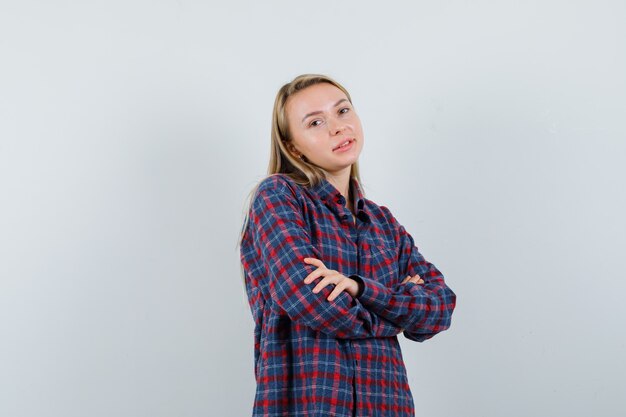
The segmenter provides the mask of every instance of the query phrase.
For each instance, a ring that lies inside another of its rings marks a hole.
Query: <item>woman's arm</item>
[[[323,332],[334,337],[347,339],[394,336],[404,331],[401,327],[369,311],[357,300],[344,291],[332,301],[326,300],[331,292],[331,287],[325,287],[318,293],[312,293],[314,285],[307,285],[303,280],[316,269],[315,265],[304,263],[304,258],[321,258],[320,252],[312,245],[310,237],[306,230],[306,224],[296,197],[286,186],[275,183],[267,187],[261,188],[253,202],[250,217],[252,237],[264,267],[268,274],[270,298],[294,321],[302,323],[315,330]]]
[[[413,238],[395,218],[386,207],[380,206],[386,213],[399,239],[399,268],[400,278],[417,274],[425,281],[423,285],[417,284],[413,282],[399,283],[390,288],[373,279],[355,275],[349,277],[363,282],[363,290],[358,299],[366,308],[403,328],[405,337],[411,340],[421,342],[450,327],[452,314],[456,304],[456,294],[446,285],[442,273],[432,264],[424,259],[415,245]]]

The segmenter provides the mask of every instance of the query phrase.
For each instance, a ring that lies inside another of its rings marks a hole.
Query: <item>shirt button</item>
[[[338,195],[337,198],[337,202],[342,205],[344,205],[346,202],[345,198],[341,195]]]
[[[346,220],[348,219],[348,215],[343,215],[342,214],[341,219],[345,221]]]

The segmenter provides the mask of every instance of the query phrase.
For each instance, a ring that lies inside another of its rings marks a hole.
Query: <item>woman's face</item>
[[[349,171],[352,164],[356,162],[363,146],[363,135],[360,120],[354,109],[344,93],[340,89],[329,83],[319,83],[304,89],[288,98],[285,106],[286,114],[292,141],[288,146],[296,158],[303,154],[308,161],[332,173],[339,173],[345,169]],[[347,141],[350,141],[346,147],[339,147]]]

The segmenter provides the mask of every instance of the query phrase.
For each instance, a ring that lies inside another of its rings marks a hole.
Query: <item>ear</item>
[[[290,143],[287,143],[287,147],[290,153],[296,158],[301,158],[302,154],[296,149],[292,142],[288,142]]]

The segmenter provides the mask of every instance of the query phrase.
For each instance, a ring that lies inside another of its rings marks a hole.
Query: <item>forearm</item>
[[[363,282],[363,290],[357,298],[367,309],[399,326],[412,336],[416,339],[422,335],[430,337],[450,327],[452,313],[455,306],[456,295],[445,283],[439,271],[432,266],[427,272],[420,275],[425,281],[425,285],[420,285],[410,282],[397,284],[390,288],[373,279],[357,275],[352,277]]]

